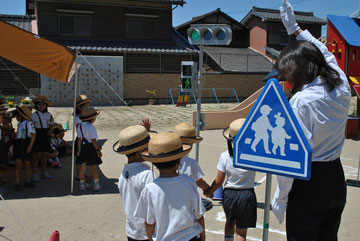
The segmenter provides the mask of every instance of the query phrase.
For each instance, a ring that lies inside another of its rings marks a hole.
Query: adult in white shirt
[[[292,7],[287,0],[283,0],[284,6],[280,8],[281,18],[289,34],[297,34],[297,40],[282,50],[275,66],[281,78],[285,79],[293,86],[290,104],[312,149],[312,158],[311,177],[310,181],[296,180],[279,176],[277,188],[273,201],[273,210],[279,221],[283,221],[285,208],[286,210],[286,223],[287,239],[293,241],[304,240],[311,241],[320,240],[333,241],[337,240],[337,232],[339,228],[342,213],[346,200],[346,188],[343,169],[340,160],[340,156],[345,137],[345,127],[347,119],[351,95],[347,77],[338,66],[335,58],[322,43],[315,39],[307,30],[303,31],[297,25]]]

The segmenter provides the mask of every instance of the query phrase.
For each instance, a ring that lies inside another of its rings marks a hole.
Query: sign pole
[[[74,176],[75,158],[75,144],[76,146],[75,137],[75,131],[76,125],[75,127],[76,111],[76,101],[78,82],[78,70],[76,61],[77,59],[78,54],[76,52],[75,65],[75,74],[74,93],[74,97],[73,122],[73,127],[72,134],[73,138],[72,143],[72,157],[71,176],[71,193],[73,193],[74,183]]]
[[[198,85],[198,94],[197,109],[196,128],[196,135],[199,136],[200,134],[200,125],[203,123],[200,123],[201,113],[201,95],[202,87],[203,69],[203,49],[204,45],[202,43],[200,46],[199,62]],[[197,143],[196,146],[196,151],[195,158],[198,163],[199,161],[199,143]]]
[[[263,232],[263,241],[267,241],[268,240],[269,222],[270,207],[271,189],[272,175],[270,174],[266,174],[266,183],[265,202],[264,213]]]

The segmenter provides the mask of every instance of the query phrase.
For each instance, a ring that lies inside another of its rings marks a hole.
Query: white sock
[[[85,180],[80,180],[80,184],[85,184]]]
[[[234,236],[224,236],[224,241],[234,241]]]
[[[95,184],[99,182],[99,179],[94,179],[94,182]]]

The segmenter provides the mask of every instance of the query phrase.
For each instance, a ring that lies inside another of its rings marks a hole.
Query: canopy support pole
[[[74,90],[74,94],[73,119],[72,142],[72,158],[71,177],[71,193],[73,193],[74,183],[74,177],[75,159],[75,144],[76,146],[75,139],[76,141],[75,135],[75,131],[76,125],[75,127],[76,111],[76,99],[77,95],[78,77],[78,69],[76,63],[77,55],[78,55],[76,51],[76,55],[74,63],[75,63],[75,77]]]

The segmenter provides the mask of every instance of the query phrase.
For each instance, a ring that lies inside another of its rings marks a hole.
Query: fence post
[[[174,104],[175,106],[174,102],[171,90],[171,88],[169,88],[169,92],[173,106]]]
[[[219,106],[219,104],[220,104],[217,97],[216,92],[214,87],[213,89],[214,95]]]
[[[238,103],[240,103],[236,92],[234,87],[233,90],[234,93]]]

